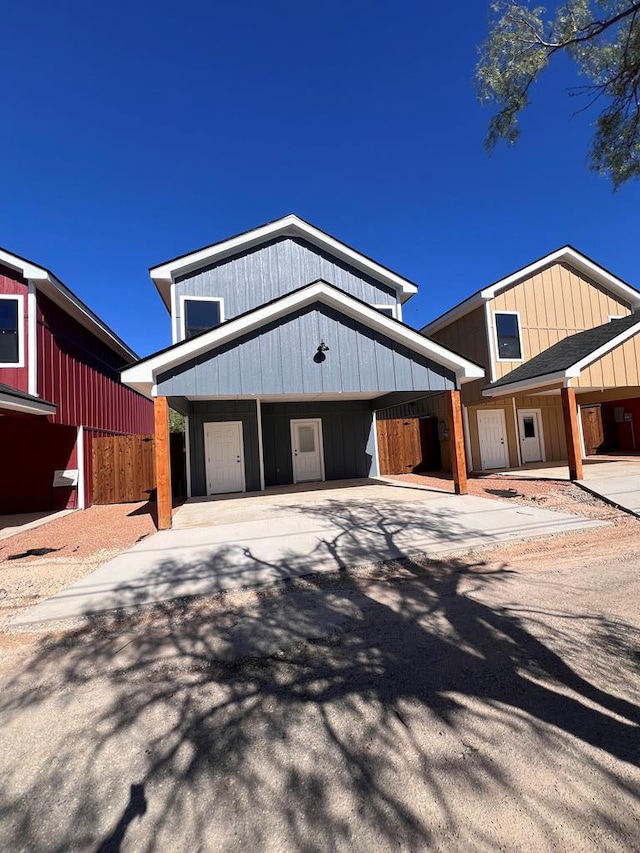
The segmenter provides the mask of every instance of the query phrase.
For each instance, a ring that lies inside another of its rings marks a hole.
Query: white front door
[[[322,419],[307,419],[291,420],[291,433],[294,483],[324,480],[324,467],[321,420]]]
[[[479,410],[477,414],[479,439],[482,470],[485,470],[508,467],[506,423],[503,409]]]
[[[522,463],[543,461],[543,452],[542,445],[539,413],[534,410],[518,410],[518,420],[521,455]]]
[[[210,422],[204,424],[204,442],[207,494],[219,494],[245,491],[244,455],[243,450],[243,427],[242,422]]]

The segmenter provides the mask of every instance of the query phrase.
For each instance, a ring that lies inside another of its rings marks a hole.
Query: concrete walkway
[[[605,524],[572,515],[470,496],[460,497],[433,490],[382,483],[371,485],[252,497],[236,500],[188,503],[176,515],[177,528],[152,535],[66,589],[18,617],[12,624],[21,628],[53,620],[73,618],[119,608],[269,584],[289,578],[421,554],[434,557],[495,543],[593,528]],[[195,512],[209,516],[207,526],[185,527],[183,514]]]
[[[640,457],[596,456],[583,460],[584,479],[577,482],[581,487],[595,496],[600,497],[630,513],[640,516]],[[551,479],[569,481],[567,463],[559,462],[552,463],[531,463],[520,469],[511,469],[494,473],[521,479]]]
[[[58,511],[49,511],[4,515],[0,515],[0,540],[4,540],[23,532],[36,528],[68,514],[75,510],[60,510]]]

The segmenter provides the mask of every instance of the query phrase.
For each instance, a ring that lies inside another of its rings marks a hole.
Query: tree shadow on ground
[[[515,577],[506,566],[494,570],[480,561],[421,562],[409,558],[361,576],[312,577],[279,590],[187,604],[168,603],[139,615],[123,612],[42,642],[28,669],[3,686],[0,713],[12,746],[0,760],[4,783],[0,796],[0,847],[36,851],[96,850],[119,832],[131,850],[421,850],[433,848],[472,850],[523,849],[552,849],[559,835],[590,849],[630,849],[637,814],[640,709],[624,682],[635,669],[640,644],[636,628],[568,606],[550,615],[520,602],[520,609],[486,601],[508,589]],[[144,790],[146,813],[133,823],[121,797],[133,775]],[[353,519],[340,515],[341,532],[323,545],[339,556],[349,551]],[[370,535],[396,537],[396,526],[372,515]],[[600,645],[585,652],[580,640],[596,635]],[[34,744],[42,753],[34,763]]]

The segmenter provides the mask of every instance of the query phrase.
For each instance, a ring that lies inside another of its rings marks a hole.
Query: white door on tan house
[[[321,420],[317,419],[301,419],[291,420],[291,434],[294,483],[324,480],[324,472]]]
[[[204,423],[204,442],[207,494],[219,494],[245,491],[244,457],[243,450],[243,429],[242,422],[226,422]]]
[[[481,464],[482,470],[487,470],[508,467],[508,460],[506,426],[504,412],[501,408],[493,410],[478,410],[477,414]]]
[[[544,461],[539,411],[534,410],[518,410],[518,421],[521,457],[522,463]]]

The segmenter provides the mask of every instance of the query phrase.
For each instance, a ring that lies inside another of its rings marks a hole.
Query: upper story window
[[[184,297],[181,299],[182,305],[182,323],[183,339],[188,339],[218,326],[224,319],[222,298],[198,297]]]
[[[399,304],[388,305],[373,305],[374,308],[384,314],[395,319],[401,320],[401,308]]]
[[[23,362],[23,299],[21,295],[10,296],[0,295],[0,366],[21,366]]]
[[[517,361],[522,360],[522,345],[520,331],[519,314],[516,312],[495,312],[495,320],[497,343],[497,359],[503,361]]]

